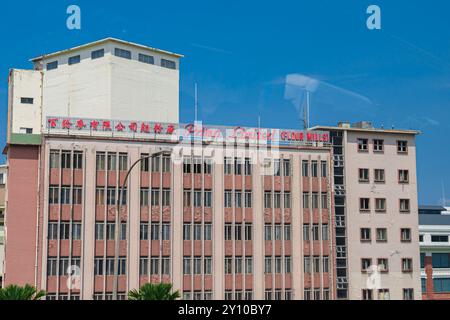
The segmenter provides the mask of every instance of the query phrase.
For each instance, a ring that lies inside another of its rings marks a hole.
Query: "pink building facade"
[[[8,208],[5,283],[31,283],[48,292],[50,299],[112,299],[115,263],[114,238],[117,196],[128,169],[138,159],[162,150],[164,154],[143,161],[131,171],[121,205],[118,298],[123,299],[128,291],[147,283],[169,282],[182,293],[184,299],[334,299],[334,274],[333,213],[330,176],[331,147],[325,145],[285,146],[269,152],[258,153],[254,147],[236,146],[227,149],[220,145],[180,147],[166,141],[136,139],[45,134],[40,146],[9,146],[10,183]]]

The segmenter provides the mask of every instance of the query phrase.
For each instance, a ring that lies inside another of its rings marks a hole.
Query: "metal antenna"
[[[197,122],[198,110],[198,95],[197,88],[197,84],[195,81],[194,89],[195,93],[194,91],[195,107],[194,105],[195,109],[195,122]]]

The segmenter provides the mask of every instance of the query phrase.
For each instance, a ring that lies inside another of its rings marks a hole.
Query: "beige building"
[[[367,122],[361,122],[353,125],[342,123],[337,127],[316,127],[315,129],[331,131],[331,137],[340,143],[334,143],[334,156],[335,164],[341,162],[340,170],[334,170],[335,178],[335,196],[340,196],[340,200],[336,199],[336,219],[340,222],[338,205],[344,214],[344,227],[338,225],[336,235],[346,237],[337,243],[347,248],[346,274],[338,272],[338,282],[347,278],[348,298],[353,299],[421,299],[420,266],[418,222],[418,210],[415,137],[419,132],[411,130],[377,129]]]
[[[6,193],[7,171],[7,165],[0,165],[0,287],[2,287],[3,280],[4,250],[4,218],[6,203]]]

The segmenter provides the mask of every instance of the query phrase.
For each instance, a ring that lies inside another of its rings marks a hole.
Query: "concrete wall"
[[[414,136],[363,132],[346,131],[345,144],[345,178],[347,205],[349,268],[349,299],[362,299],[362,289],[367,288],[366,282],[368,275],[361,272],[361,258],[372,258],[372,264],[376,264],[378,258],[388,258],[389,272],[381,275],[381,288],[390,289],[390,299],[403,299],[403,288],[414,288],[414,299],[421,299],[418,218],[417,182],[416,171],[416,150]],[[401,269],[401,258],[413,258],[413,273],[403,273]],[[370,198],[371,213],[361,213],[359,209],[359,198]],[[357,138],[369,138],[369,152],[358,152],[357,145]],[[409,169],[409,184],[398,183],[398,169]],[[375,198],[386,198],[386,213],[375,212]],[[376,228],[387,228],[387,242],[377,243],[376,238]],[[372,239],[370,243],[361,242],[360,233],[360,228],[371,228],[371,235]],[[359,182],[359,168],[369,168],[370,183],[364,183]],[[410,228],[412,241],[408,243],[400,241],[400,228]],[[408,154],[397,154],[397,140],[408,140]],[[374,183],[374,169],[385,169],[385,183]],[[410,199],[410,213],[399,213],[399,199]],[[384,139],[384,153],[373,152],[373,139]],[[374,299],[377,299],[377,289],[373,291]]]
[[[96,118],[170,122],[177,123],[179,119],[178,115],[179,101],[179,70],[168,69],[160,66],[161,57],[176,62],[178,68],[178,59],[172,56],[153,51],[140,49],[113,42],[108,42],[102,44],[48,58],[42,60],[44,76],[43,86],[44,90],[44,117],[49,116],[96,117]],[[132,59],[130,60],[114,56],[115,47],[132,51]],[[155,56],[155,65],[138,62],[138,53]],[[100,49],[105,49],[105,57],[91,60],[91,52]],[[68,58],[76,55],[81,55],[81,63],[68,65]],[[45,70],[47,63],[58,60],[58,68],[53,70]]]
[[[6,210],[5,225],[5,237],[6,241],[5,252],[6,257],[5,262],[5,274],[4,285],[13,284],[21,285],[28,284],[35,285],[36,245],[37,207],[38,181],[39,172],[38,171],[39,147],[31,146],[10,146],[8,153],[9,176],[8,183],[8,201]]]
[[[33,134],[39,134],[41,131],[41,108],[42,104],[41,99],[41,86],[42,74],[40,71],[28,70],[20,70],[14,69],[10,71],[9,82],[9,118],[8,133],[23,133],[19,128],[30,128],[33,130]],[[33,98],[33,104],[27,104],[21,103],[21,98],[23,97]]]

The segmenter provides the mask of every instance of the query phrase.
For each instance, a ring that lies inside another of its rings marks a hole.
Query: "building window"
[[[72,240],[81,240],[81,233],[82,227],[81,223],[75,222],[72,225]]]
[[[404,242],[411,242],[411,229],[407,228],[402,228],[401,231],[401,241]]]
[[[101,170],[105,170],[105,153],[103,152],[97,152],[96,155],[96,169],[97,171]]]
[[[407,213],[405,212],[410,212],[410,203],[409,199],[400,199],[400,212]]]
[[[361,242],[370,242],[371,240],[371,229],[369,228],[361,228],[360,231],[360,238]]]
[[[212,160],[210,159],[204,159],[204,174],[211,174],[212,172]]]
[[[252,257],[246,257],[245,260],[245,273],[248,274],[252,274],[253,272],[253,261]]]
[[[322,240],[324,241],[328,241],[329,239],[329,231],[328,224],[323,224],[322,227]]]
[[[375,211],[378,212],[386,212],[386,199],[384,198],[376,198],[375,201]]]
[[[426,285],[427,281],[426,278],[421,278],[421,289],[422,293],[426,293],[427,291]],[[436,286],[435,285],[434,290],[436,290]],[[450,292],[450,288],[449,286],[449,290]],[[450,281],[449,284],[450,286]]]
[[[407,153],[408,149],[408,142],[406,141],[397,141],[397,152],[400,153]]]
[[[150,272],[152,275],[155,274],[159,274],[159,258],[157,257],[152,257],[150,260]]]
[[[314,160],[311,163],[311,176],[314,177],[318,177],[318,162]]]
[[[49,204],[58,204],[59,202],[59,187],[57,186],[50,186],[49,189]]]
[[[274,159],[273,166],[274,166],[273,168],[273,172],[274,176],[281,176],[281,170],[280,163],[280,159]]]
[[[320,257],[318,256],[314,256],[313,259],[313,272],[315,273],[319,273],[320,271]]]
[[[138,59],[139,61],[147,64],[154,64],[154,57],[152,56],[140,53],[139,52]]]
[[[272,239],[272,226],[270,224],[266,224],[264,228],[264,239],[267,241],[271,241]]]
[[[176,69],[176,63],[174,61],[165,59],[161,59],[161,66],[169,69]]]
[[[47,71],[53,70],[58,68],[58,61],[54,61],[47,63]]]
[[[184,158],[183,161],[183,172],[184,174],[188,174],[191,173],[191,159],[189,158]]]
[[[378,139],[374,139],[373,142],[373,148],[374,152],[383,152],[384,150],[384,140]]]
[[[76,56],[69,57],[68,60],[68,64],[71,65],[80,63],[81,57],[80,59],[80,55],[76,55]]]
[[[385,170],[383,169],[375,169],[374,172],[374,181],[377,183],[384,183],[385,181]]]
[[[385,228],[376,228],[376,241],[379,242],[387,242],[387,229]]]
[[[171,191],[168,189],[163,189],[162,194],[162,206],[170,206],[170,199]]]
[[[313,192],[312,195],[312,209],[318,209],[319,207],[319,196],[317,192]]]
[[[59,168],[60,164],[59,155],[59,151],[57,150],[50,150],[50,168]]]
[[[202,172],[201,173],[202,167],[202,159],[198,157],[195,157],[194,160],[193,168],[194,170],[194,174],[201,174]]]
[[[105,227],[104,223],[95,223],[95,240],[104,240],[104,227]]]
[[[291,196],[290,192],[285,192],[284,195],[284,207],[285,209],[290,208],[291,208]]]
[[[274,240],[281,240],[282,233],[281,230],[281,226],[280,224],[276,224],[274,227]]]
[[[224,207],[227,208],[231,208],[232,206],[232,191],[226,190],[224,196]]]
[[[308,164],[308,160],[303,160],[302,163],[302,175],[303,177],[307,177],[309,176],[308,167],[309,167]]]
[[[225,240],[232,240],[232,225],[230,224],[225,224],[224,229],[224,236]]]
[[[131,59],[131,51],[123,49],[117,48],[115,48],[114,53],[115,56],[127,59]]]
[[[409,181],[409,171],[407,170],[401,169],[403,170],[398,170],[398,179],[399,183],[408,183]]]
[[[360,198],[360,211],[363,212],[369,212],[370,210],[370,199],[368,198]]]
[[[63,150],[62,152],[61,161],[61,167],[64,169],[70,169],[71,167],[71,158],[72,156],[70,151]]]
[[[358,147],[358,151],[362,151],[367,152],[368,150],[368,139],[357,138],[359,139],[357,139]]]
[[[321,161],[321,177],[323,178],[327,177],[327,162],[325,161]]]
[[[51,240],[57,240],[58,238],[58,223],[54,222],[50,222],[48,225],[48,239]]]
[[[206,223],[205,225],[204,223],[204,240],[211,240],[212,238],[212,225],[210,223]]]
[[[232,173],[232,162],[231,158],[225,158],[224,161],[224,174],[227,175],[231,175]]]
[[[201,207],[202,205],[202,191],[200,190],[194,190],[194,207]]]
[[[290,163],[290,159],[283,159],[283,174],[286,178],[287,177],[291,175]]]
[[[91,53],[91,58],[92,60],[103,57],[104,55],[104,49],[101,49],[93,51]]]
[[[450,264],[449,255],[448,253],[432,253],[432,267],[435,268],[450,268]]]
[[[235,274],[242,274],[242,258],[240,257],[235,257]]]
[[[160,172],[160,166],[161,158],[160,156],[156,156],[151,158],[151,170],[153,173],[158,172]]]
[[[304,259],[304,273],[311,273],[311,258],[309,256],[305,256]]]
[[[271,273],[272,273],[272,258],[270,256],[266,256],[265,259],[265,266],[264,271],[266,274]]]
[[[212,191],[205,191],[204,194],[204,207],[207,207],[208,208],[212,206]]]
[[[235,171],[235,175],[242,175],[242,166],[241,159],[239,158],[235,158],[234,167]]]
[[[272,207],[272,197],[271,192],[265,192],[264,195],[264,208],[267,209]]]
[[[114,153],[108,153],[107,156],[107,170],[110,171],[116,170],[116,154]]]
[[[328,194],[325,192],[324,191],[321,195],[321,205],[322,209],[328,209]]]
[[[56,276],[57,274],[57,258],[48,258],[47,263],[47,275],[50,276]]]
[[[304,289],[304,300],[311,300],[311,289]]]
[[[235,207],[237,208],[241,208],[242,206],[242,193],[239,191],[235,191]]]
[[[231,274],[232,272],[232,258],[230,257],[225,257],[225,274]]]
[[[103,258],[94,258],[94,275],[103,275],[104,273],[103,262],[104,262]]]
[[[304,192],[303,195],[303,208],[305,209],[309,208],[309,194],[306,192]]]
[[[316,241],[320,239],[319,236],[319,225],[317,224],[313,224],[312,229],[312,240],[315,241]]]
[[[252,206],[252,192],[250,191],[246,191],[245,194],[245,207],[247,208],[251,208]]]
[[[204,260],[204,274],[212,274],[212,258],[210,257],[205,257]]]
[[[281,193],[279,192],[274,192],[274,208],[281,208]]]
[[[403,291],[403,300],[414,300],[414,298],[413,289],[411,288],[404,288]]]
[[[388,272],[389,268],[388,265],[388,259],[384,258],[379,258],[377,261],[378,269],[379,267],[380,272]]]
[[[108,187],[107,190],[107,205],[115,205],[116,203],[116,188],[112,187]]]
[[[323,271],[324,273],[328,273],[329,271],[329,258],[328,256],[324,256],[323,259]]]
[[[233,240],[238,240],[238,241],[242,240],[242,226],[237,224],[235,226],[235,239]]]
[[[362,258],[361,261],[362,265],[361,263],[361,270],[362,272],[366,272],[369,271],[370,268],[372,264],[372,259],[370,258]]]
[[[433,281],[434,292],[441,293],[449,293],[450,291],[450,278],[434,278]]]
[[[304,224],[303,227],[303,240],[305,241],[309,241],[310,239],[310,225],[308,224]]]
[[[362,300],[373,300],[373,290],[371,289],[362,289]]]
[[[369,182],[369,169],[365,168],[360,168],[359,171],[359,182]]]
[[[128,157],[126,153],[119,153],[119,171],[127,171],[128,163]]]
[[[431,235],[431,242],[446,243],[448,242],[449,237],[446,235]]]
[[[286,241],[290,241],[291,239],[291,225],[289,224],[284,226],[284,240]]]
[[[71,196],[70,191],[71,193],[70,186],[61,186],[61,196],[60,201],[61,199],[61,204],[71,204]]]
[[[410,258],[402,258],[402,272],[412,272],[412,259]]]
[[[252,240],[252,224],[248,223],[245,224],[244,235],[244,240],[248,241]]]
[[[21,103],[24,104],[33,104],[34,99],[29,97],[21,97]]]

